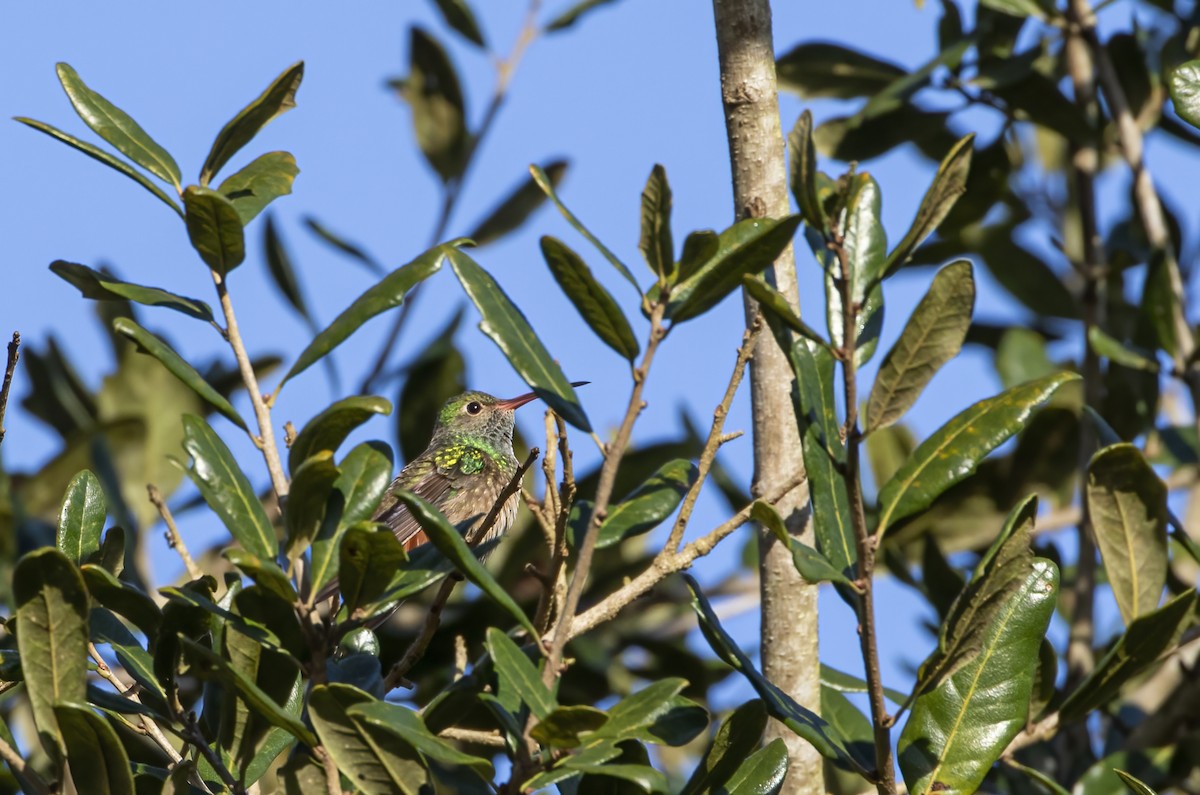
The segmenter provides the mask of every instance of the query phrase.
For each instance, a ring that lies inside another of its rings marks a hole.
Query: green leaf
[[[582,258],[559,240],[549,236],[543,236],[540,242],[541,250],[555,280],[587,324],[608,346],[633,363],[641,348],[626,317],[612,296],[595,278]]]
[[[843,247],[852,285],[851,300],[864,307],[861,312],[865,317],[870,311],[866,306],[869,295],[882,277],[886,261],[886,240],[881,220],[881,198],[878,184],[868,173],[856,174],[850,185],[846,199],[846,217],[841,232],[844,238]]]
[[[989,271],[1000,285],[1034,314],[1072,319],[1079,318],[1078,301],[1054,270],[1038,256],[1016,242],[1011,228],[999,228],[984,234],[979,249]]]
[[[395,493],[400,502],[404,503],[425,532],[433,546],[446,558],[452,562],[464,576],[509,613],[536,639],[539,635],[532,622],[506,589],[498,583],[480,561],[460,533],[435,506],[413,493],[401,490]]]
[[[488,48],[474,13],[466,0],[435,0],[435,4],[447,24],[466,39],[484,49]]]
[[[528,706],[533,716],[540,720],[546,719],[557,707],[555,697],[545,685],[538,670],[526,655],[505,632],[495,627],[489,627],[486,636],[486,648],[495,668],[498,679],[500,697],[504,698],[507,692],[516,695],[520,701]]]
[[[1158,661],[1163,653],[1174,646],[1182,630],[1190,623],[1197,596],[1193,588],[1168,601],[1163,607],[1145,614],[1130,622],[1125,632],[1097,664],[1095,668],[1064,701],[1060,708],[1061,719],[1065,722],[1083,718],[1118,695],[1123,685]]]
[[[212,406],[223,416],[248,433],[249,428],[228,400],[221,394],[167,344],[129,318],[119,317],[112,322],[114,330],[134,342],[140,350],[155,358],[174,376]]]
[[[260,96],[246,106],[226,124],[218,134],[200,172],[200,184],[206,187],[218,171],[265,126],[272,120],[295,106],[295,95],[303,78],[304,64],[301,60],[289,67],[274,80]]]
[[[589,744],[594,738],[618,741],[633,739],[676,746],[683,746],[708,726],[707,712],[690,700],[678,695],[689,684],[682,678],[670,677],[655,681],[638,691],[624,698],[608,710],[608,720],[588,738]]]
[[[231,202],[218,192],[197,186],[188,186],[183,194],[188,234],[192,245],[210,269],[224,277],[245,259],[244,230],[240,215]]]
[[[161,714],[168,714],[163,686],[158,680],[154,671],[154,661],[150,654],[124,624],[106,609],[92,609],[89,618],[91,638],[94,643],[101,644],[107,643],[111,648],[118,662],[138,686],[141,700],[151,709]]]
[[[993,9],[1009,15],[1019,17],[1032,16],[1045,21],[1047,9],[1053,12],[1053,5],[1046,5],[1035,0],[981,0],[981,6]]]
[[[67,751],[53,705],[62,702],[85,702],[86,696],[88,625],[88,595],[78,567],[57,549],[44,548],[27,554],[19,560],[13,572],[12,589],[16,614],[17,646],[22,662],[22,672],[35,726],[42,746],[56,764],[61,765]]]
[[[938,272],[929,290],[910,316],[899,338],[884,360],[872,388],[866,409],[866,433],[894,424],[911,408],[937,371],[960,351],[970,323],[975,299],[975,286],[971,263],[960,259]]]
[[[1173,70],[1169,78],[1169,92],[1176,114],[1195,127],[1200,127],[1200,60],[1191,60],[1180,65]]]
[[[678,264],[676,281],[687,279],[716,254],[720,246],[720,237],[714,230],[698,230],[688,234],[684,242]]]
[[[1137,778],[1127,772],[1117,769],[1112,770],[1126,785],[1135,795],[1158,795],[1153,789]]]
[[[816,185],[817,170],[812,135],[813,121],[811,111],[806,109],[801,114],[787,139],[791,191],[800,209],[800,213],[808,225],[815,230],[824,233],[827,222],[823,207],[818,197]]]
[[[595,731],[608,721],[608,715],[603,711],[587,705],[556,707],[530,729],[529,735],[544,747],[553,748],[569,749],[578,747],[582,742],[580,735]]]
[[[161,289],[128,283],[84,265],[56,259],[49,267],[52,272],[79,289],[84,298],[105,301],[121,301],[126,300],[149,306],[161,306],[210,323],[214,322],[214,316],[208,304],[199,300],[177,295]]]
[[[93,564],[85,564],[80,569],[90,595],[97,603],[127,619],[143,633],[152,645],[156,637],[162,620],[162,612],[153,599],[143,591],[131,583],[121,580],[100,566]]]
[[[882,328],[883,314],[883,294],[881,285],[877,284],[868,292],[860,310],[856,314],[854,330],[855,342],[855,364],[861,368],[874,354]],[[844,347],[844,325],[841,293],[835,280],[834,270],[825,270],[826,315],[827,325],[832,345],[836,348]]]
[[[1003,332],[996,350],[995,366],[1004,388],[1010,388],[1049,375],[1060,369],[1050,361],[1046,349],[1046,340],[1036,331],[1020,327],[1013,327]]]
[[[494,208],[467,236],[478,247],[494,241],[508,234],[521,226],[546,200],[547,196],[532,176],[525,179]],[[543,169],[551,186],[557,186],[566,174],[568,163],[564,160],[557,160],[546,164]]]
[[[1040,645],[1056,604],[1059,572],[1052,562],[1035,558],[1032,568],[1014,591],[1007,593],[983,634],[979,653],[936,687],[918,696],[898,743],[898,760],[905,780],[911,793],[975,793],[989,770],[1026,723]]]
[[[789,765],[788,750],[783,738],[777,738],[772,741],[746,758],[734,773],[725,783],[721,790],[728,795],[774,795],[781,790]]]
[[[119,737],[108,721],[96,713],[85,703],[74,703],[64,700],[54,704],[53,713],[63,734],[73,780],[80,786],[84,786],[89,795],[134,795],[135,791],[129,758]]]
[[[488,760],[462,752],[429,730],[418,713],[399,705],[378,701],[351,705],[346,712],[351,719],[392,735],[416,749],[425,757],[447,766],[468,768],[488,782],[494,774],[493,766]]]
[[[1134,350],[1104,332],[1097,326],[1091,326],[1088,330],[1088,339],[1097,355],[1108,359],[1114,363],[1127,367],[1157,374],[1161,369],[1158,362],[1150,352]]]
[[[699,617],[701,630],[712,649],[722,660],[743,675],[763,700],[769,713],[811,744],[823,756],[843,768],[866,776],[873,762],[867,759],[857,760],[847,748],[845,741],[827,721],[799,704],[756,670],[751,661],[736,645],[723,628],[697,583],[690,575],[683,575],[692,596],[691,604]]]
[[[817,550],[797,540],[788,532],[782,517],[774,507],[762,501],[756,501],[751,507],[751,518],[767,529],[783,544],[790,550],[795,568],[807,582],[814,584],[827,581],[838,583],[857,590],[847,575]]]
[[[414,25],[410,30],[409,73],[403,80],[392,82],[410,106],[414,131],[419,148],[427,161],[444,182],[458,178],[464,170],[470,145],[470,135],[467,129],[464,97],[456,70],[441,44],[434,37]]]
[[[408,559],[403,547],[389,528],[375,529],[359,526],[347,528],[341,537],[339,547],[338,580],[347,612],[352,616],[362,607],[369,604],[385,591],[397,569]]]
[[[361,295],[328,326],[314,338],[299,356],[282,380],[277,390],[290,379],[306,369],[336,348],[368,320],[385,311],[400,305],[409,290],[435,273],[440,267],[447,252],[454,250],[448,246],[435,246],[407,264],[395,270]]]
[[[1139,450],[1131,444],[1123,443],[1106,447],[1095,454],[1088,465],[1086,491],[1088,510],[1106,574],[1122,616],[1126,624],[1156,609],[1166,584],[1168,558],[1167,551],[1167,489]]]
[[[913,222],[903,238],[888,255],[884,270],[885,277],[904,265],[921,243],[933,233],[950,212],[960,196],[964,194],[973,153],[974,133],[961,139],[947,154],[940,163],[932,183],[925,193]]]
[[[531,164],[530,169],[532,177],[538,186],[559,210],[568,223],[573,227],[599,251],[637,291],[641,296],[641,289],[626,265],[619,259],[585,227],[582,223],[563,203],[557,194],[555,187],[556,183],[539,167]]]
[[[362,395],[345,398],[334,403],[305,424],[291,445],[288,457],[289,470],[294,471],[308,458],[322,451],[335,452],[353,430],[376,415],[389,416],[392,411],[392,404],[383,397]]]
[[[821,714],[846,740],[853,753],[860,758],[872,758],[874,754],[874,731],[870,719],[841,692],[822,683],[820,691]]]
[[[184,217],[184,212],[170,196],[141,172],[122,160],[99,148],[94,145],[78,139],[48,124],[24,117],[15,117],[16,121],[42,132],[78,150],[137,182],[174,210],[180,217]]]
[[[614,0],[580,0],[547,23],[544,29],[547,33],[553,33],[571,27],[583,16],[595,9],[614,2]]]
[[[287,731],[301,742],[314,747],[319,740],[287,706],[279,703],[228,662],[203,645],[185,637],[180,637],[180,642],[188,655],[198,664],[194,669],[201,678],[215,678],[225,686],[235,689],[254,711],[256,715],[269,723]]]
[[[192,466],[187,472],[207,503],[223,522],[233,537],[246,551],[265,559],[274,559],[278,553],[278,543],[275,531],[253,488],[227,446],[203,419],[186,413],[183,418],[184,430],[183,448],[192,458]]]
[[[894,80],[907,74],[901,67],[858,51],[835,44],[817,42],[799,45],[776,59],[776,71],[781,89],[791,91],[803,98],[830,97],[844,99],[871,96],[890,85]]]
[[[844,693],[868,693],[869,689],[866,681],[858,677],[845,673],[824,664],[820,664],[820,681],[822,686]],[[896,690],[885,686],[883,690],[885,696],[899,706],[907,700],[907,695]]]
[[[639,248],[651,270],[658,278],[659,283],[666,284],[674,280],[675,272],[674,247],[671,228],[672,195],[664,166],[656,164],[648,178],[641,197],[641,227]]]
[[[750,218],[738,222],[720,234],[716,252],[693,272],[682,278],[671,291],[665,315],[669,319],[677,323],[693,318],[707,311],[740,285],[744,275],[755,274],[770,266],[790,242],[801,220],[800,216],[794,215],[782,219]]]
[[[76,564],[81,564],[99,552],[102,534],[107,514],[107,506],[101,485],[97,477],[89,470],[83,470],[73,478],[63,499],[56,537],[56,547]]]
[[[338,768],[364,795],[417,795],[428,778],[421,756],[410,744],[401,741],[393,734],[364,721],[352,718],[347,711],[360,705],[369,705],[375,702],[368,694],[344,683],[314,686],[309,699],[309,715],[322,745],[335,762]]]
[[[446,254],[464,290],[483,317],[479,328],[497,344],[517,372],[549,406],[565,420],[581,430],[590,433],[591,427],[574,391],[522,313],[511,301],[491,276],[469,257],[457,249],[449,249]]]
[[[1035,409],[1043,405],[1063,384],[1080,379],[1076,373],[1061,372],[1014,387],[997,396],[980,401],[956,415],[921,444],[879,492],[879,517],[877,534],[882,534],[892,523],[924,510],[944,491],[973,472],[985,456],[1024,427]]]
[[[287,301],[306,322],[315,335],[317,330],[290,256],[275,223],[274,215],[268,215],[264,229],[264,252],[269,272],[276,285]]]
[[[767,711],[762,701],[755,699],[742,704],[723,721],[714,738],[679,795],[700,795],[717,791],[730,780],[757,747],[765,729],[768,717]]]
[[[295,469],[284,510],[284,523],[287,530],[286,556],[293,559],[308,548],[324,519],[330,495],[341,473],[333,461],[333,452],[329,450],[318,450]]]
[[[387,270],[375,259],[359,245],[351,242],[337,234],[313,217],[309,216],[303,219],[304,225],[321,240],[359,263],[374,275],[383,276]]]
[[[278,596],[288,604],[295,602],[298,597],[287,574],[273,560],[265,559],[244,549],[230,548],[222,552],[223,556],[240,569],[251,579],[266,590]]]
[[[239,171],[226,178],[218,187],[217,192],[224,196],[234,207],[243,225],[249,224],[265,207],[277,198],[291,194],[294,180],[299,173],[294,156],[285,151],[274,151],[261,155]]]
[[[68,63],[61,62],[56,65],[57,75],[68,97],[76,111],[86,124],[102,138],[136,163],[179,190],[181,184],[181,176],[179,168],[172,156],[156,142],[129,116],[98,93],[91,90]]]
[[[698,470],[695,464],[685,459],[674,459],[664,464],[649,478],[619,503],[610,507],[597,533],[595,549],[602,549],[616,544],[628,538],[646,533],[665,521],[676,509],[698,475]]]
[[[742,286],[760,306],[796,333],[827,348],[828,344],[819,333],[802,320],[785,296],[761,278],[747,275],[742,278]]]

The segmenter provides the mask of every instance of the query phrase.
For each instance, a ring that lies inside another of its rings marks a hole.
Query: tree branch
[[[7,347],[7,361],[2,384],[0,388],[0,445],[4,440],[6,431],[4,420],[12,382],[16,366],[19,359],[19,350],[21,339],[19,332],[13,332],[12,338]]]
[[[33,768],[29,767],[22,756],[10,745],[4,740],[0,738],[0,756],[10,767],[15,775],[24,779],[33,791],[32,795],[48,795],[52,792],[51,788],[47,783]]]
[[[149,501],[156,507],[167,528],[165,535],[169,547],[177,552],[181,558],[191,580],[197,580],[202,577],[203,573],[193,559],[179,531],[165,500],[156,485],[151,483],[147,485]]]

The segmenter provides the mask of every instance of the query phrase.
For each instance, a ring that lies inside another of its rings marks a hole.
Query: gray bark
[[[790,213],[782,129],[779,114],[769,0],[713,0],[720,66],[721,86],[731,164],[735,212],[738,219],[750,217],[781,217]],[[820,703],[817,621],[817,588],[804,583],[795,570],[789,552],[767,532],[760,535],[761,650],[763,674],[800,703],[816,712]],[[752,492],[756,495],[771,491],[803,469],[800,438],[792,403],[793,371],[770,332],[758,335],[751,365],[751,382],[755,468]],[[768,738],[783,737],[789,750],[789,772],[782,793],[824,793],[821,758],[810,745],[781,724],[773,721],[768,728]],[[808,488],[806,482],[777,504],[793,534],[810,545],[814,543],[808,508]],[[789,246],[766,274],[799,312],[794,252]],[[748,324],[758,315],[757,305],[746,295],[745,310]]]

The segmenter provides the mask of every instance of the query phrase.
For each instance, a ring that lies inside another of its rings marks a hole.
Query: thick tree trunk
[[[785,216],[790,212],[782,130],[779,114],[769,0],[713,0],[720,66],[722,96],[730,153],[736,218]],[[817,711],[820,701],[817,620],[817,589],[800,580],[787,550],[768,533],[760,534],[761,646],[764,675],[803,705]],[[771,334],[758,335],[751,371],[755,468],[753,493],[757,495],[774,489],[803,468],[800,438],[793,408],[791,367]],[[789,772],[783,793],[824,793],[821,758],[810,745],[781,724],[772,721],[767,734],[784,738],[789,750]],[[813,545],[806,484],[777,504],[794,535]],[[794,253],[790,245],[766,274],[799,312]],[[744,299],[748,324],[759,311],[748,296]]]

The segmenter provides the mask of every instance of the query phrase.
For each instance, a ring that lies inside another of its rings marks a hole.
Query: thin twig
[[[761,315],[744,332],[741,345],[738,349],[736,361],[721,402],[714,411],[712,425],[698,463],[698,475],[685,496],[677,518],[665,545],[667,549],[678,551],[683,539],[684,533],[701,490],[706,481],[720,446],[727,440],[723,430],[732,402],[743,379],[747,364],[752,357],[755,338],[762,329]]]
[[[318,746],[314,751],[324,767],[327,795],[345,795],[341,785],[340,774],[332,757],[323,746]]]
[[[157,509],[167,528],[165,535],[169,547],[177,552],[181,558],[191,580],[199,580],[204,574],[191,556],[166,502],[156,485],[151,483],[147,485],[149,500]]]
[[[29,767],[23,757],[10,745],[4,739],[0,738],[0,756],[10,767],[15,775],[23,778],[33,791],[32,795],[49,795],[52,791],[50,786],[33,768]]]
[[[224,785],[236,795],[244,795],[246,791],[244,786],[230,771],[214,748],[210,745],[197,724],[197,719],[195,713],[190,713],[182,719],[183,729],[180,733],[181,737],[196,748],[197,752],[205,758],[217,773]]]
[[[240,372],[255,414],[260,435],[252,438],[262,452],[277,498],[282,506],[287,496],[289,484],[283,468],[276,442],[269,409],[259,386],[256,375],[240,334],[232,303],[227,290],[224,277],[216,271],[211,271],[226,322],[228,338],[239,367]]]
[[[449,739],[500,748],[506,747],[506,741],[499,733],[449,727],[439,731],[439,736]]]
[[[556,621],[556,630],[548,648],[547,663],[543,670],[543,681],[549,687],[558,675],[564,647],[568,637],[567,629],[573,620],[586,582],[597,538],[599,525],[605,517],[615,482],[616,473],[629,442],[634,424],[644,406],[642,396],[647,377],[657,349],[667,332],[662,323],[666,305],[660,301],[651,311],[651,331],[641,363],[633,372],[634,384],[624,417],[614,440],[608,447],[601,470],[594,503],[567,590],[561,612]]]
[[[4,440],[6,431],[4,420],[12,382],[16,366],[19,359],[19,350],[21,342],[20,332],[13,332],[12,338],[7,347],[7,361],[2,384],[0,388],[0,445]]]

